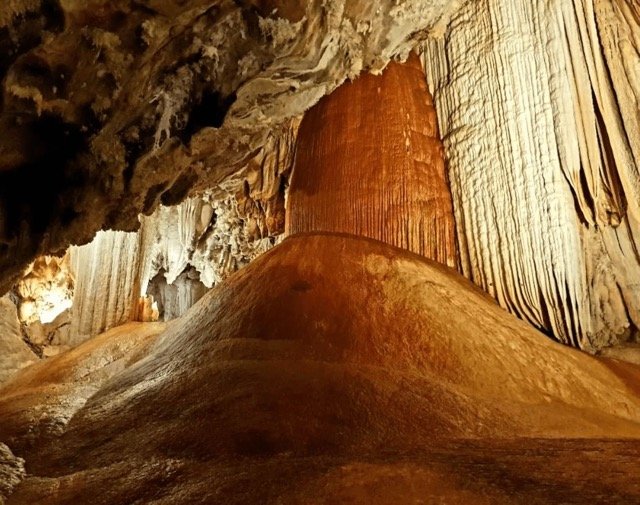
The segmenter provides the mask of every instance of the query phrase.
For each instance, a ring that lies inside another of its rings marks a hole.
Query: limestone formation
[[[9,288],[24,267],[39,254],[62,251],[70,244],[89,243],[96,231],[106,228],[130,231],[138,227],[138,213],[150,214],[159,204],[174,205],[193,191],[213,187],[244,166],[287,124],[349,77],[355,77],[364,69],[379,71],[396,55],[406,55],[418,40],[441,32],[457,0],[309,1],[267,1],[197,0],[188,2],[148,0],[92,0],[84,2],[49,0],[13,0],[0,6],[0,75],[3,93],[0,116],[0,292]]]
[[[0,12],[0,296],[0,338],[0,503],[9,505],[253,503],[282,504],[385,503],[520,504],[555,503],[640,503],[640,351],[640,6],[633,0],[6,0]]]
[[[634,366],[598,359],[556,343],[499,307],[486,295],[450,269],[376,241],[349,236],[304,234],[289,238],[217,287],[157,338],[154,330],[138,345],[130,326],[87,342],[72,351],[25,371],[0,392],[0,433],[14,453],[25,459],[29,474],[10,497],[8,505],[74,503],[290,503],[411,503],[417,501],[453,503],[550,503],[583,501],[633,503],[640,499],[634,478],[640,455],[638,440],[613,441],[616,437],[640,437],[640,375]],[[126,356],[123,346],[136,350],[105,372],[102,364],[112,351]],[[585,436],[591,440],[558,440]]]
[[[344,232],[376,239],[403,248],[452,267],[457,265],[455,233],[451,196],[446,178],[443,150],[439,137],[436,117],[419,59],[415,54],[405,64],[391,63],[381,76],[364,75],[354,81],[343,85],[312,108],[305,115],[298,133],[294,170],[288,195],[287,234],[310,231]]]
[[[38,361],[38,357],[33,351],[24,341],[22,335],[20,322],[17,315],[17,311],[16,304],[6,295],[0,298],[0,384],[4,383],[18,371],[22,368]],[[3,490],[0,485],[0,492]]]
[[[462,271],[509,310],[563,342],[591,350],[637,338],[640,306],[638,239],[640,189],[639,98],[640,33],[637,4],[631,0],[555,0],[548,2],[519,0],[362,2],[328,1],[200,1],[183,4],[167,1],[72,2],[13,0],[0,8],[0,73],[4,95],[0,110],[0,275],[5,292],[38,254],[63,252],[70,243],[87,243],[99,228],[131,230],[139,226],[138,213],[150,214],[158,204],[175,205],[193,191],[224,187],[216,198],[243,191],[243,182],[252,176],[268,181],[278,180],[278,171],[260,169],[279,147],[292,145],[289,131],[303,112],[346,80],[366,71],[380,72],[393,56],[404,57],[414,45],[432,36],[424,48],[426,73],[434,95],[447,158]],[[283,221],[282,214],[268,217],[273,222]]]
[[[463,272],[509,310],[566,343],[591,350],[633,338],[640,323],[640,182],[639,131],[640,25],[637,2],[629,0],[578,0],[572,1],[484,0],[469,2],[457,12],[444,39],[426,43],[423,60],[436,105],[447,156]]]

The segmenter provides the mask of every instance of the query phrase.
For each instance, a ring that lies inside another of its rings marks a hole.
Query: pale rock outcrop
[[[26,326],[38,321],[44,323],[50,323],[60,314],[71,307],[74,287],[74,280],[70,270],[69,261],[69,255],[61,257],[43,256],[34,261],[25,271],[20,281],[16,286],[14,291],[18,298],[19,315],[20,319]]]
[[[31,347],[37,351],[39,355],[46,356],[54,354],[65,348],[69,342],[69,336],[71,317],[70,308],[73,302],[74,284],[74,277],[70,264],[70,255],[66,254],[61,257],[44,256],[36,259],[26,270],[22,278],[14,288],[13,292],[17,300],[19,318],[25,338]]]
[[[150,299],[158,312],[155,320],[169,321],[180,317],[206,293],[208,289],[200,280],[200,273],[192,267],[185,270],[170,284],[168,282],[162,270],[152,278],[149,282],[146,294]],[[153,319],[152,315],[149,319]]]
[[[570,1],[484,0],[467,3],[455,16],[444,39],[425,43],[423,64],[434,95],[447,155],[463,272],[509,310],[566,343],[592,350],[631,338],[640,324],[640,182],[638,158],[640,27],[637,5],[625,0],[574,0]]]
[[[77,344],[87,338],[134,319],[140,292],[140,276],[141,260],[140,241],[137,233],[117,232],[99,232],[90,244],[80,247],[71,247],[70,252],[72,269],[76,280],[73,303],[70,334],[71,344]]]
[[[0,384],[4,383],[22,368],[38,361],[38,357],[28,345],[23,340],[20,322],[18,318],[16,304],[9,298],[9,294],[0,298]]]

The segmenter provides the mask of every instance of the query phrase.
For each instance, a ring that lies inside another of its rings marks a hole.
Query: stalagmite
[[[288,235],[311,231],[342,232],[373,238],[438,261],[451,267],[457,266],[454,220],[450,193],[446,179],[442,145],[439,139],[435,112],[418,56],[413,54],[406,63],[391,63],[381,76],[365,75],[352,82],[344,84],[306,113],[299,130],[294,169],[289,192],[286,231]]]
[[[640,470],[640,373],[632,367],[595,358],[552,341],[508,313],[450,268],[378,241],[350,235],[304,234],[292,236],[213,290],[162,334],[147,325],[121,327],[26,371],[0,391],[0,433],[17,456],[25,459],[28,473],[12,494],[8,505],[62,505],[67,503],[189,505],[195,503],[368,504],[425,503],[482,504],[515,503],[573,503],[577,495],[586,502],[637,503],[640,498],[635,477]],[[101,366],[114,353],[112,366]]]

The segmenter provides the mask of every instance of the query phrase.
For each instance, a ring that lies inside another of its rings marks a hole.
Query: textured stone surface
[[[163,317],[170,319],[180,316],[211,287],[270,248],[279,238],[284,226],[284,192],[280,190],[279,176],[273,181],[255,181],[254,176],[260,172],[257,167],[246,174],[256,189],[240,194],[214,197],[211,193],[191,198],[174,207],[161,207],[151,216],[143,217],[139,232],[99,232],[90,244],[70,248],[71,272],[76,281],[71,312],[70,343],[75,344],[126,322],[139,319],[139,299],[146,295],[160,295],[163,307],[170,307]],[[194,292],[181,279],[189,270],[198,275]],[[149,283],[159,275],[165,279],[152,288]]]
[[[448,161],[463,272],[509,310],[569,344],[592,350],[630,338],[640,323],[640,209],[638,163],[638,114],[640,62],[640,28],[637,3],[622,0],[531,1],[527,0],[483,0],[468,3],[456,14],[444,39],[426,45],[424,63],[434,96]]]
[[[91,243],[85,246],[71,248],[70,253],[72,270],[76,280],[73,303],[70,333],[71,344],[76,344],[111,328],[135,319],[137,304],[140,297],[140,275],[142,256],[138,234],[123,232],[99,232]]]
[[[413,54],[406,63],[391,63],[381,76],[363,75],[354,81],[343,85],[312,108],[305,115],[298,133],[295,163],[288,196],[286,234],[314,231],[341,232],[372,238],[410,251],[455,268],[457,264],[454,217],[435,112],[418,56]]]
[[[138,211],[149,213],[160,203],[175,204],[193,190],[222,184],[228,194],[236,194],[250,176],[272,182],[278,173],[260,170],[285,138],[293,120],[325,94],[362,70],[381,70],[392,55],[404,55],[428,33],[446,37],[427,46],[425,64],[435,96],[449,167],[463,272],[509,310],[565,342],[592,350],[637,336],[640,305],[638,242],[640,186],[639,51],[638,5],[632,0],[513,1],[508,0],[371,2],[219,1],[167,2],[163,1],[69,2],[13,0],[0,7],[0,69],[4,91],[0,114],[0,270],[4,292],[27,263],[40,253],[63,251],[70,242],[85,243],[102,227],[136,228]],[[284,219],[278,211],[267,218],[273,222]],[[444,27],[451,12],[456,14],[447,32]]]
[[[162,323],[130,323],[107,332],[72,350],[41,361],[25,369],[3,386],[0,407],[2,420],[0,428],[0,440],[8,444],[17,455],[23,454],[30,448],[64,432],[69,421],[100,388],[111,378],[143,357],[151,344],[166,326]]]
[[[16,371],[28,365],[38,361],[38,357],[23,340],[20,324],[17,314],[17,309],[15,304],[10,300],[8,294],[0,298],[0,384],[4,383],[7,379],[14,375]]]
[[[169,321],[177,318],[181,316],[203,296],[208,290],[206,286],[200,281],[200,275],[195,268],[191,267],[178,276],[171,284],[168,284],[163,271],[161,271],[149,281],[149,285],[147,289],[147,295],[151,297],[158,311],[158,318],[163,321]]]
[[[290,238],[208,293],[185,317],[171,323],[158,339],[155,325],[132,354],[118,362],[117,373],[105,382],[99,362],[135,341],[126,329],[85,343],[69,353],[53,358],[52,366],[27,369],[0,393],[0,437],[25,461],[30,473],[9,499],[9,504],[86,502],[107,503],[282,503],[411,503],[419,500],[450,503],[525,503],[636,502],[640,497],[636,479],[640,450],[640,368],[601,360],[553,342],[497,306],[492,300],[450,269],[379,242],[347,236],[300,235]],[[61,409],[52,413],[41,407],[43,402]],[[596,437],[590,440],[570,440],[566,437]],[[81,372],[91,363],[94,375]],[[54,430],[50,419],[61,419]]]
[[[26,476],[26,472],[24,466],[24,460],[20,458],[15,457],[9,448],[4,444],[0,442],[0,503],[5,503],[4,499],[10,495],[14,489]]]
[[[2,101],[0,112],[0,271],[4,280],[0,291],[7,290],[21,269],[39,254],[62,251],[71,243],[88,243],[99,228],[131,230],[138,226],[138,212],[150,213],[159,204],[179,204],[191,190],[210,188],[246,165],[283,126],[344,81],[365,69],[381,70],[394,55],[406,55],[413,45],[430,34],[441,33],[455,0],[384,0],[374,3],[362,0],[240,2],[231,0],[143,1],[122,0],[54,1],[13,0],[0,8]]]

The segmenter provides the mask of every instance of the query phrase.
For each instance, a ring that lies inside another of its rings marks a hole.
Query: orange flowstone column
[[[439,138],[436,114],[419,58],[413,53],[406,63],[391,62],[381,76],[367,74],[345,84],[323,99],[306,113],[301,125],[297,142],[295,164],[288,197],[286,235],[315,231],[339,232],[369,237],[413,252],[455,268],[457,264],[455,229],[451,195],[446,177],[442,143]]]

